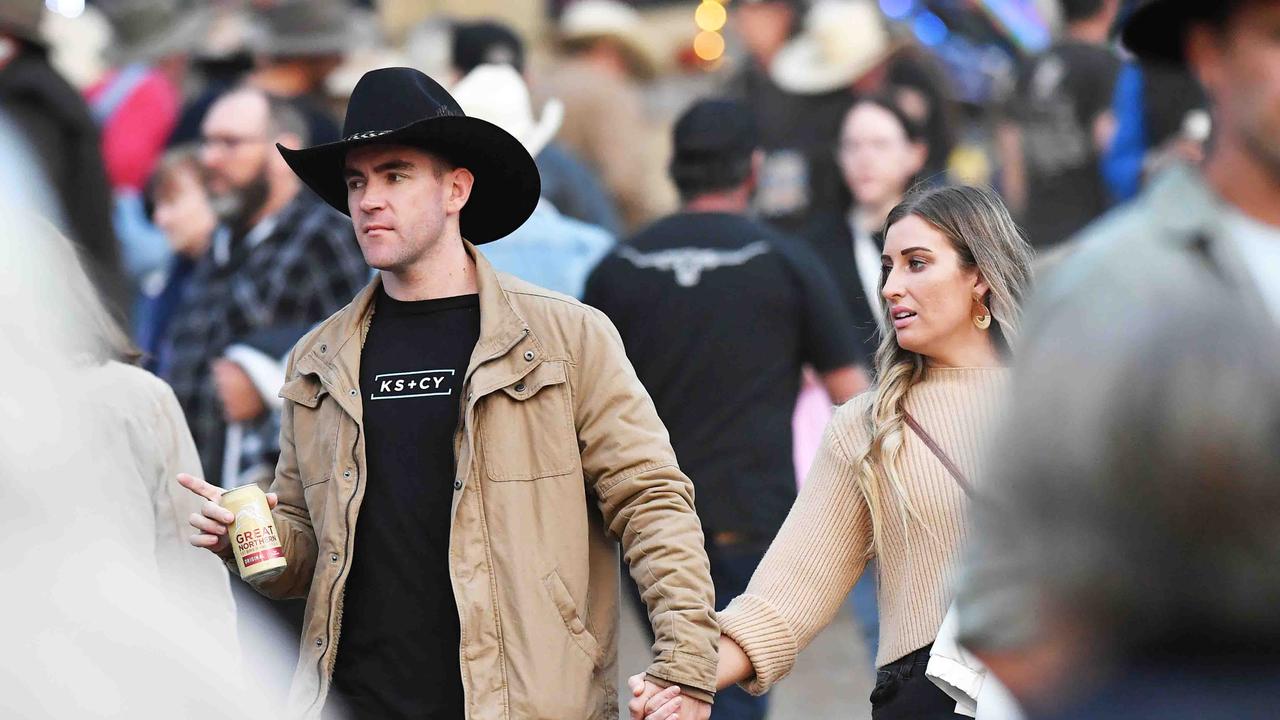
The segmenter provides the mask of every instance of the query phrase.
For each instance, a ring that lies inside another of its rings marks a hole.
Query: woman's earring
[[[981,314],[974,316],[973,321],[976,327],[981,330],[987,330],[990,326],[992,318],[989,309],[984,305],[980,304],[981,310]]]

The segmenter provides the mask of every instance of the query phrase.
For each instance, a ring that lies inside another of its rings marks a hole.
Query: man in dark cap
[[[654,223],[604,259],[589,278],[584,301],[603,310],[618,327],[636,371],[655,401],[684,469],[696,480],[703,495],[699,506],[719,609],[742,592],[796,497],[791,424],[804,364],[815,367],[835,402],[844,402],[863,385],[854,365],[856,342],[850,317],[833,279],[806,247],[746,217],[760,159],[754,117],[737,101],[711,100],[697,103],[680,118],[674,130],[674,154],[669,171],[682,197],[683,211]],[[767,701],[731,687],[718,695],[714,718],[763,718]]]
[[[1127,319],[1176,313],[1188,298],[1218,298],[1219,311],[1248,326],[1272,352],[1271,367],[1280,367],[1280,94],[1280,0],[1147,0],[1127,19],[1123,41],[1139,59],[1186,66],[1200,81],[1212,106],[1214,142],[1202,168],[1174,166],[1155,178],[1137,199],[1072,239],[1068,256],[1041,283],[1030,304],[1010,396],[1029,403],[1027,392],[1062,393],[1092,379],[1069,374],[1046,376],[1074,352],[1107,352],[1117,333],[1149,333],[1150,328]],[[1275,712],[1272,704],[1247,705],[1259,686],[1241,670],[1269,672],[1273,683],[1274,643],[1239,635],[1238,598],[1255,599],[1252,582],[1220,587],[1221,605],[1193,606],[1200,595],[1156,592],[1200,581],[1180,563],[1150,554],[1158,545],[1113,549],[1151,555],[1153,576],[1145,585],[1112,571],[1117,581],[1096,589],[1095,607],[1085,609],[1047,592],[1046,573],[1059,572],[1060,556],[1018,541],[1039,531],[1032,517],[979,511],[975,512],[972,546],[956,599],[960,640],[980,656],[1037,718],[1220,718],[1269,717]],[[1146,610],[1146,628],[1126,627],[1094,637],[1097,609],[1137,600],[1134,610]],[[993,485],[991,507],[1004,507],[1000,495],[1024,499],[1035,494],[1037,478],[1019,475],[1018,486]],[[1188,518],[1145,517],[1141,527],[1116,530],[1117,534],[1144,541],[1141,528],[1183,526]],[[1109,567],[1113,548],[1100,547],[1088,572]],[[1132,522],[1132,516],[1109,506],[1097,521]],[[1094,692],[1103,700],[1086,711],[1069,704]],[[1151,364],[1177,363],[1177,357],[1149,357]],[[1196,617],[1192,627],[1168,619]],[[1208,552],[1212,537],[1193,552]],[[1129,430],[1145,438],[1146,427]],[[1080,538],[1096,543],[1097,533]]]
[[[325,201],[351,217],[365,261],[379,274],[352,302],[302,339],[291,353],[285,386],[280,460],[268,498],[289,567],[257,588],[270,597],[307,597],[308,612],[290,702],[291,715],[318,716],[331,696],[358,717],[496,720],[500,718],[616,718],[617,540],[644,595],[657,639],[646,677],[655,687],[679,686],[687,698],[681,718],[706,718],[713,695],[719,632],[692,484],[680,469],[652,402],[629,364],[615,329],[599,311],[493,270],[476,245],[500,239],[524,223],[539,199],[535,162],[517,139],[491,123],[468,116],[439,84],[414,69],[392,68],[367,72],[353,91],[340,141],[282,153],[293,170]],[[207,498],[191,542],[229,559],[230,513],[216,504],[220,490],[190,476],[179,476],[183,485]]]
[[[111,224],[111,194],[101,153],[99,131],[81,95],[50,65],[49,52],[37,29],[45,6],[43,0],[0,0],[0,107],[37,160],[48,184],[57,194],[56,206],[61,212],[60,218],[49,218],[56,223],[65,220],[64,231],[83,253],[91,277],[111,308],[121,319],[127,316],[132,296],[122,270],[118,241]]]
[[[523,75],[525,68],[525,56],[524,43],[512,29],[500,22],[489,20],[458,22],[453,27],[451,50],[452,65],[455,73],[459,78],[468,74],[479,65],[488,64],[510,65]]]

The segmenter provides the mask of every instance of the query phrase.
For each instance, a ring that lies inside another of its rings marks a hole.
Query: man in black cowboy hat
[[[394,68],[366,73],[352,94],[341,141],[282,153],[295,172],[324,200],[352,217],[361,251],[379,275],[353,302],[302,339],[291,354],[285,387],[281,458],[269,498],[289,568],[257,588],[271,597],[308,597],[308,612],[290,704],[296,715],[318,716],[331,693],[358,716],[434,718],[616,718],[617,539],[647,604],[656,639],[647,678],[654,687],[681,686],[686,698],[681,718],[705,718],[714,692],[718,637],[709,571],[690,481],[682,474],[653,405],[632,369],[616,331],[601,312],[493,270],[475,245],[499,239],[523,223],[539,200],[536,165],[518,140],[490,123],[466,116],[445,89],[414,69]],[[183,475],[179,482],[208,499],[191,542],[229,559],[230,514],[216,504],[220,490]]]
[[[1104,352],[1122,337],[1151,330],[1127,324],[1127,318],[1169,313],[1187,298],[1231,298],[1220,308],[1252,328],[1272,352],[1272,367],[1280,363],[1280,0],[1149,0],[1141,4],[1124,25],[1123,41],[1140,59],[1186,66],[1204,87],[1212,108],[1214,140],[1203,167],[1173,167],[1156,177],[1140,197],[1071,240],[1071,252],[1041,283],[1029,307],[1010,396],[1026,401],[1027,389],[1088,382],[1090,378],[1045,376],[1072,352]],[[1216,588],[1216,604],[1199,592],[1169,593],[1151,589],[1189,587],[1202,579],[1187,571],[1183,555],[1218,557],[1221,564],[1239,560],[1221,552],[1213,529],[1223,513],[1205,509],[1203,544],[1152,554],[1144,586],[1117,574],[1117,582],[1098,589],[1088,608],[1053,595],[1047,574],[1061,573],[1061,554],[1021,541],[1042,531],[1032,517],[975,511],[970,557],[957,593],[960,638],[1025,702],[1032,717],[1095,718],[1230,718],[1274,716],[1272,703],[1249,704],[1250,698],[1275,697],[1275,650],[1238,610],[1256,598],[1257,583],[1246,581]],[[1102,630],[1105,613],[1119,604],[1146,614],[1141,626]],[[991,491],[1025,499],[1036,492],[1038,479],[1024,476],[1017,487],[992,486]],[[1114,571],[1114,559],[1098,552],[1089,571]],[[1065,701],[1085,699],[1087,683],[1096,700],[1087,712]],[[1145,527],[1182,525],[1182,519],[1144,518]],[[1131,524],[1133,517],[1108,507],[1109,516]],[[1175,363],[1177,358],[1150,357],[1152,365]],[[1142,540],[1141,527],[1118,532]],[[1239,564],[1241,580],[1253,565],[1246,559]],[[1196,617],[1194,626],[1169,619]],[[1237,499],[1223,496],[1223,507],[1233,507]]]

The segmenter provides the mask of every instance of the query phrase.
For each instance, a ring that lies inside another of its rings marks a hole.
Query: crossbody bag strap
[[[928,448],[938,459],[955,479],[965,493],[973,500],[974,493],[971,485],[961,470],[941,448],[934,440],[920,425],[911,414],[904,412],[904,419],[907,424],[925,444]]]

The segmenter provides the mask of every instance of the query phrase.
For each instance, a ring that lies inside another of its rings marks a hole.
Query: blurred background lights
[[[85,9],[85,0],[46,0],[45,5],[48,10],[68,18],[76,18],[82,15]]]
[[[886,17],[892,20],[902,20],[911,14],[915,4],[914,0],[880,0],[879,4],[882,11]]]
[[[695,12],[695,23],[701,31],[712,32],[718,31],[725,25],[727,18],[727,13],[724,6],[714,0],[702,0]]]
[[[912,29],[918,40],[927,47],[934,47],[940,45],[947,39],[949,32],[945,23],[936,15],[930,12],[923,12],[917,16],[912,23]]]
[[[693,43],[694,52],[701,60],[709,62],[719,59],[724,54],[725,44],[724,39],[716,32],[702,31],[696,36]]]

